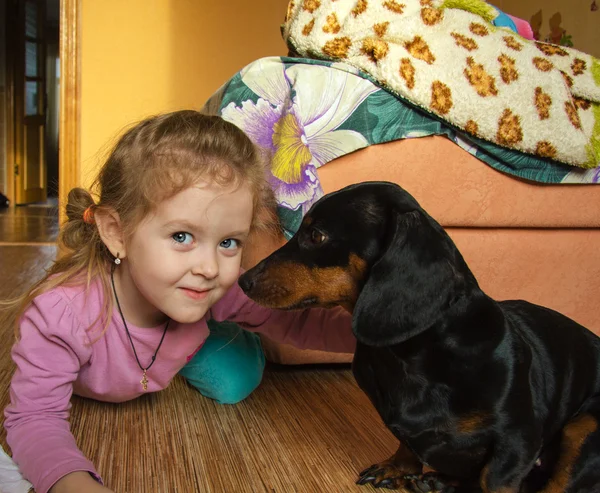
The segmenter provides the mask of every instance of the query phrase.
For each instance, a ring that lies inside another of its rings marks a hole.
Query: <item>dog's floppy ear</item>
[[[438,224],[418,207],[406,213],[393,207],[388,211],[387,234],[379,258],[374,263],[353,311],[353,332],[360,342],[373,346],[387,346],[400,343],[421,332],[443,317],[453,300],[460,292],[465,279],[461,272],[463,268],[468,270],[460,254],[448,236]]]

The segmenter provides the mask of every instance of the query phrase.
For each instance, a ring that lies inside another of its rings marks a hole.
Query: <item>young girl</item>
[[[67,422],[72,394],[117,403],[166,388],[174,376],[192,359],[183,372],[189,382],[211,397],[231,402],[245,396],[259,382],[263,363],[256,344],[235,333],[234,341],[241,337],[251,362],[237,372],[223,363],[230,355],[210,359],[202,346],[209,335],[208,321],[232,321],[251,331],[261,332],[273,339],[301,347],[346,352],[355,350],[349,315],[337,309],[296,312],[270,311],[251,302],[237,285],[242,250],[251,230],[262,227],[258,219],[268,216],[271,194],[264,169],[250,140],[241,130],[220,118],[206,116],[194,111],[182,111],[146,119],[124,134],[103,167],[97,180],[99,201],[94,203],[91,194],[79,188],[71,191],[66,208],[68,218],[59,238],[63,253],[44,278],[22,299],[18,341],[11,352],[17,367],[10,387],[11,402],[5,411],[7,439],[18,467],[39,493],[92,492],[106,491],[92,463],[78,450]],[[245,381],[248,372],[255,376]]]

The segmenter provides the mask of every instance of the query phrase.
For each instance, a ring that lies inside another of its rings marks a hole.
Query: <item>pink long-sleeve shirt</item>
[[[114,310],[106,333],[96,340],[100,332],[88,329],[93,323],[97,327],[103,304],[100,282],[95,282],[86,293],[84,287],[59,287],[37,297],[21,318],[20,327],[21,337],[12,350],[12,357],[17,366],[10,388],[11,403],[5,410],[7,441],[12,450],[13,458],[26,478],[32,483],[38,493],[45,493],[62,477],[74,471],[87,471],[100,478],[94,466],[77,447],[68,422],[71,394],[109,402],[121,402],[133,399],[144,393],[140,381],[142,375],[118,312]],[[294,311],[290,312],[271,310],[258,306],[244,294],[236,283],[219,302],[214,305],[203,319],[194,324],[180,324],[171,322],[155,362],[147,373],[148,393],[165,389],[172,379],[200,348],[209,334],[207,319],[236,322],[248,330],[265,334],[274,340],[305,348],[319,349],[335,352],[354,352],[355,340],[351,332],[350,315],[341,309]],[[162,336],[164,325],[153,328],[141,328],[127,324],[141,362],[149,362]]]

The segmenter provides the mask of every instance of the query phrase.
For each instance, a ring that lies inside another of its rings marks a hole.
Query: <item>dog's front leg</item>
[[[529,436],[507,435],[507,440],[496,444],[495,452],[482,470],[480,477],[480,486],[483,493],[518,493],[525,478],[535,466],[541,445]]]
[[[422,472],[422,464],[412,451],[400,442],[398,449],[394,455],[388,459],[380,463],[375,464],[366,469],[359,474],[359,478],[356,483],[360,485],[370,483],[376,487],[380,487],[398,489],[408,486],[408,482],[404,477],[417,475]]]

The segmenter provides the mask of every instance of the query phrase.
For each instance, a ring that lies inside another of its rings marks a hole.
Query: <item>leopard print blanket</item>
[[[528,40],[507,29],[492,25],[495,10],[482,0],[291,0],[282,32],[289,48],[304,57],[346,62],[360,69],[389,91],[469,133],[502,146],[583,168],[593,168],[600,165],[600,62],[592,56],[570,48]]]

